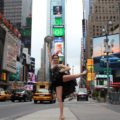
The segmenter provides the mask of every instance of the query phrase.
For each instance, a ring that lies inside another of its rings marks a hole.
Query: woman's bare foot
[[[62,116],[63,117],[59,117],[59,120],[64,120],[66,119]]]

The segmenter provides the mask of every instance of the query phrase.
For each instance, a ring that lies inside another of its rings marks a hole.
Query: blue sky
[[[74,66],[75,69],[74,72],[78,72],[80,68],[80,50],[82,34],[82,20],[83,14],[82,9],[83,11],[82,4],[82,0],[67,0],[66,11],[66,34],[67,46],[67,62],[70,66]],[[47,14],[47,0],[33,0],[33,10],[32,14],[33,18],[32,31],[32,56],[35,57],[36,61],[36,69],[40,68],[41,58],[41,48],[43,47],[43,43],[44,37],[45,37],[47,32],[46,32]]]

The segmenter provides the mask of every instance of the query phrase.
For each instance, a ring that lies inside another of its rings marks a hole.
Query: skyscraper
[[[5,18],[11,22],[15,27],[20,28],[21,27],[22,19],[22,0],[4,0],[4,14]]]
[[[50,35],[54,37],[54,38],[51,44],[50,43],[51,54],[57,53],[58,54],[60,59],[59,60],[64,63],[65,63],[65,0],[48,0],[47,19],[47,35]],[[46,76],[45,74],[47,81],[49,78],[49,64],[47,52],[46,53],[45,58],[44,62],[45,60],[45,65],[46,71],[45,69]]]
[[[3,13],[4,11],[4,0],[0,0],[0,13]]]
[[[102,35],[102,28],[104,28],[108,21],[112,21],[112,25],[111,27],[113,28],[119,24],[119,22],[120,16],[119,18],[120,10],[120,2],[117,0],[90,0],[89,9],[90,12],[89,13],[88,21],[87,32],[87,44],[86,42],[87,49],[86,47],[87,53],[86,51],[87,55],[86,54],[87,58],[91,58],[92,54],[92,46],[91,48],[92,41],[92,37],[96,37]]]
[[[15,27],[20,28],[21,26],[25,26],[26,20],[26,16],[27,18],[30,14],[31,16],[32,10],[32,0],[4,0],[4,15],[6,19],[7,17],[7,20],[11,20],[10,21]]]

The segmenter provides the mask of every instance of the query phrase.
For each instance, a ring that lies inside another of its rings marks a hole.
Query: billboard
[[[64,56],[64,45],[63,38],[61,37],[57,37],[59,38],[54,38],[54,53],[56,53],[60,56]]]
[[[60,37],[60,36],[64,36],[65,32],[65,30],[63,25],[59,26],[53,26],[52,30],[53,28],[52,32],[53,30],[53,36]]]
[[[27,81],[28,82],[36,83],[34,82],[36,82],[36,78],[34,73],[30,72],[28,72]]]
[[[16,62],[17,60],[16,59],[18,54],[17,51],[17,47],[18,49],[17,45],[17,41],[16,37],[11,34],[8,32],[6,33],[5,42],[4,48],[3,61],[3,69],[13,73],[16,73]]]
[[[114,69],[115,71],[120,70],[120,45],[119,36],[120,38],[119,34],[115,34],[111,35],[108,35],[108,44],[113,46],[111,47],[112,53],[109,53],[108,57],[107,55],[106,57],[106,53],[103,51],[105,51],[105,47],[104,43],[105,43],[104,41],[106,40],[106,36],[99,37],[93,38],[93,54],[94,64],[95,72],[102,73],[102,74],[106,74],[106,70],[107,64],[107,62],[109,66],[109,70],[108,71],[110,75]]]
[[[21,31],[22,37],[30,37],[31,35],[31,28],[23,28]]]
[[[55,25],[62,25],[62,17],[56,17],[55,20]]]
[[[9,80],[12,81],[20,81],[21,79],[21,75],[20,77],[21,73],[22,65],[20,62],[16,62],[16,73],[10,73],[9,76]]]
[[[101,56],[104,55],[104,51],[105,49],[104,45],[104,41],[106,38],[106,36],[101,36],[103,37],[99,37],[93,38],[93,57]],[[109,35],[108,37],[109,41],[108,44],[109,44],[113,43],[114,45],[112,49],[113,53],[117,53],[120,52],[120,45],[119,36],[120,38],[119,34],[115,34],[113,35]]]
[[[62,6],[53,6],[53,15],[61,15],[62,13]]]

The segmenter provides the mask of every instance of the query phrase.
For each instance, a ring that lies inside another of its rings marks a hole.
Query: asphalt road
[[[17,101],[13,103],[14,102],[8,101],[4,102],[0,102],[0,120],[8,120],[6,119],[11,120],[9,119],[13,120],[18,117],[28,114],[41,110],[50,109],[48,108],[53,108],[57,107],[57,104],[50,104],[46,102],[47,103],[34,104],[33,100],[32,102],[17,102]]]
[[[96,103],[98,102],[91,100],[93,99],[89,99],[89,101],[78,101],[77,103],[76,99],[74,99],[70,101],[66,100],[64,103],[65,106],[70,109],[71,112],[75,115],[78,120],[119,120],[120,118],[120,105],[114,105],[103,103]],[[58,106],[58,104],[57,103],[53,104],[45,103],[35,104],[32,102],[17,102],[13,103],[9,101],[5,102],[0,102],[0,120],[15,120],[15,119],[28,114],[32,114],[33,112],[42,111],[40,110],[45,110],[53,108],[57,108]]]

